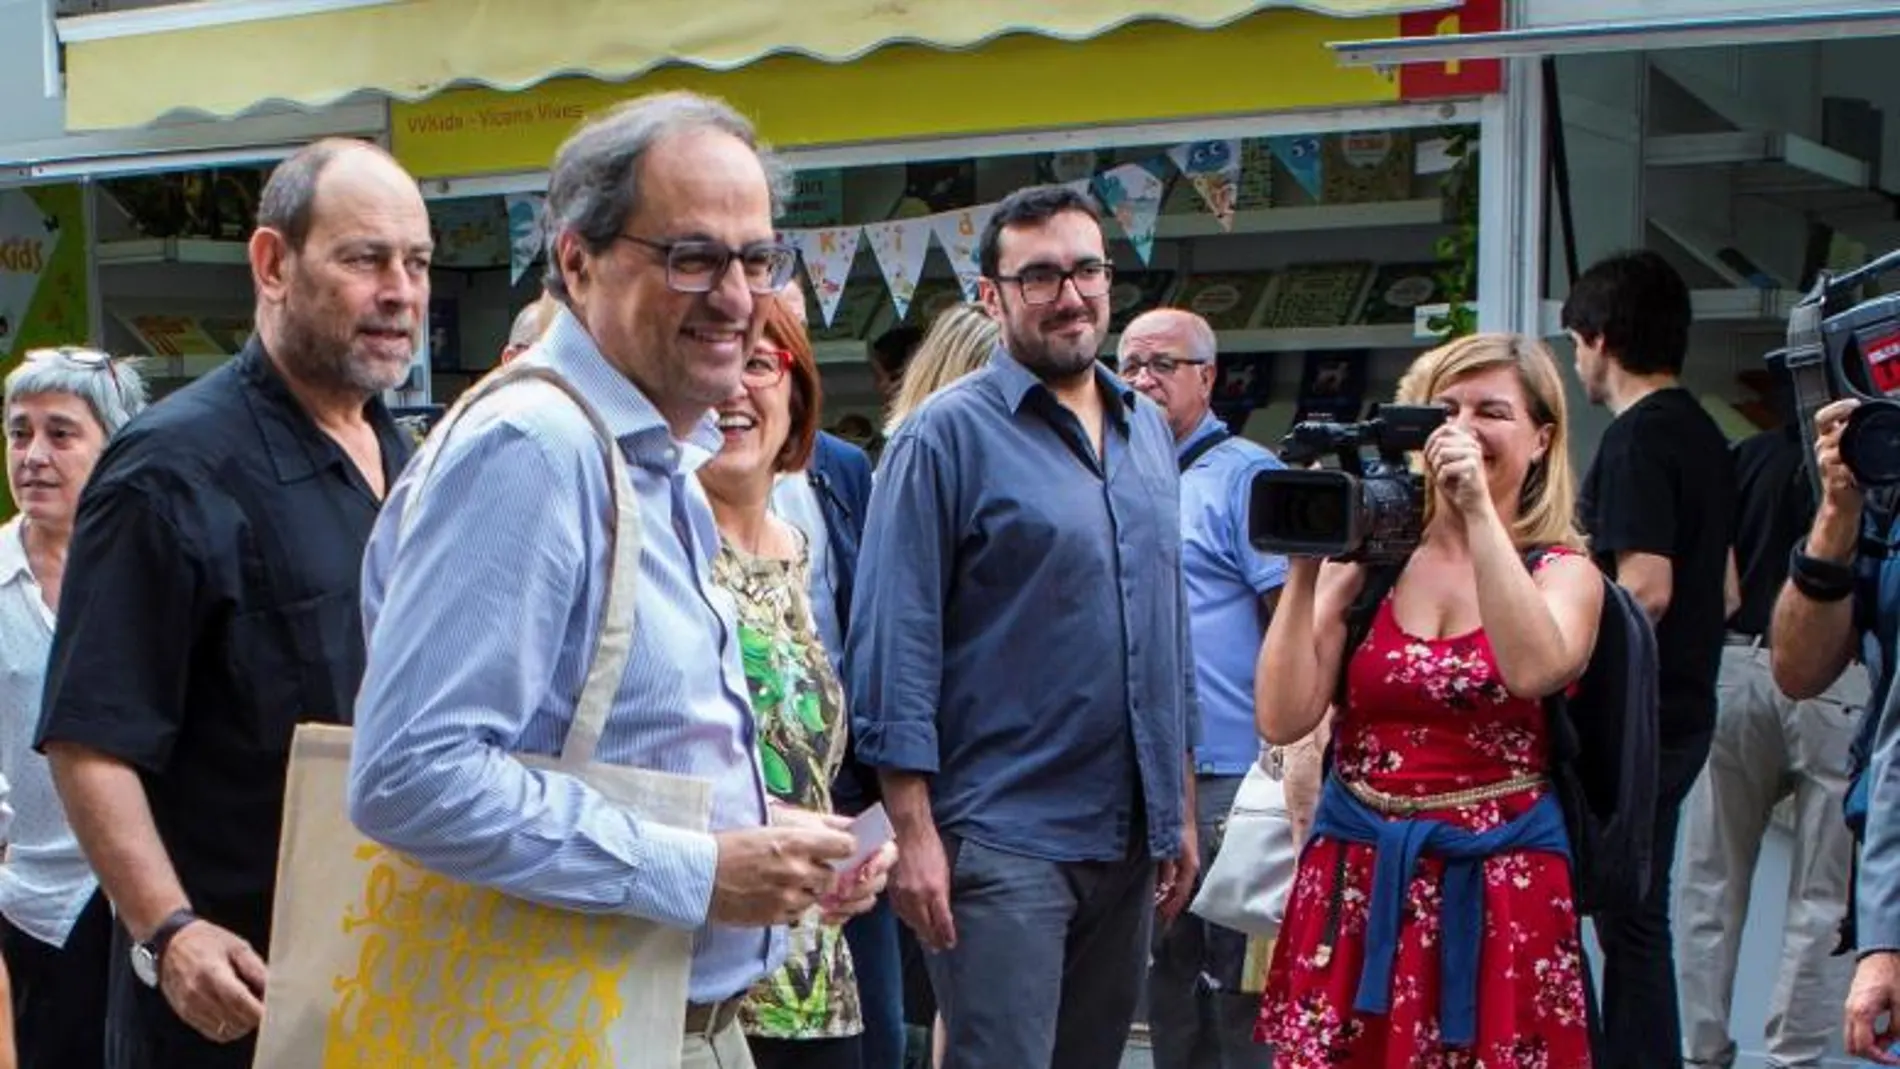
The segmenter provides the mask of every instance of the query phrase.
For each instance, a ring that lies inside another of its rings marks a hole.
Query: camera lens
[[[1343,538],[1347,530],[1346,499],[1340,488],[1333,486],[1313,486],[1300,493],[1291,494],[1285,503],[1287,523],[1285,528],[1298,538],[1329,541]]]
[[[1864,403],[1851,414],[1841,440],[1842,457],[1858,482],[1864,487],[1893,485],[1900,482],[1900,403],[1882,399]]]

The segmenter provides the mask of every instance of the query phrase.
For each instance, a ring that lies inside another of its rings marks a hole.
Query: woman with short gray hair
[[[104,1063],[103,1027],[112,924],[111,910],[66,821],[46,760],[32,749],[66,557],[80,495],[108,442],[146,403],[146,387],[131,362],[81,347],[30,350],[4,381],[4,418],[8,488],[21,513],[0,527],[0,772],[9,784],[16,817],[8,836],[8,860],[0,869],[0,949],[12,982],[12,1000],[21,1069],[96,1069]]]

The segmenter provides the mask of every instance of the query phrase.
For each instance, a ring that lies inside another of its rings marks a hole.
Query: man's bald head
[[[314,223],[321,180],[335,165],[344,164],[351,178],[402,182],[414,189],[414,181],[388,152],[374,143],[346,138],[328,138],[314,142],[288,157],[274,169],[261,194],[256,225],[282,233],[291,251],[301,251]]]
[[[1118,363],[1124,379],[1163,408],[1177,440],[1185,440],[1201,423],[1211,407],[1212,391],[1217,372],[1217,339],[1210,325],[1200,315],[1181,309],[1157,309],[1139,315],[1123,330],[1118,349]]]

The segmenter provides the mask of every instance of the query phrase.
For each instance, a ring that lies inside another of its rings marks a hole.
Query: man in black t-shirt
[[[1674,269],[1653,252],[1618,255],[1595,265],[1578,280],[1562,310],[1563,323],[1576,345],[1576,370],[1591,400],[1616,412],[1581,489],[1580,511],[1598,564],[1635,597],[1656,624],[1660,663],[1660,783],[1649,892],[1640,908],[1595,918],[1603,957],[1602,1019],[1605,1044],[1601,1069],[1647,1069],[1678,1064],[1683,1057],[1670,924],[1670,877],[1681,808],[1708,755],[1715,718],[1715,684],[1722,644],[1730,527],[1735,497],[1733,464],[1724,434],[1678,379],[1686,354],[1691,311],[1688,287]]]
[[[1787,576],[1790,552],[1807,532],[1815,510],[1799,434],[1790,426],[1756,434],[1735,447],[1738,505],[1734,521],[1734,552],[1740,579],[1740,606],[1729,619],[1719,676],[1717,721],[1708,766],[1685,805],[1683,867],[1676,900],[1684,960],[1693,964],[1679,976],[1688,1065],[1733,1065],[1737,1048],[1730,1032],[1731,998],[1758,850],[1779,801],[1791,798],[1795,833],[1780,978],[1772,994],[1765,1037],[1770,1065],[1819,1066],[1837,1029],[1848,982],[1842,963],[1831,959],[1846,906],[1852,839],[1842,815],[1856,719],[1869,700],[1865,667],[1852,663],[1824,693],[1799,703],[1783,694],[1775,682],[1767,633],[1776,597]]]

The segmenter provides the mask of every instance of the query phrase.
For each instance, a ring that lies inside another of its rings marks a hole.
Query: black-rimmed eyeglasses
[[[1031,305],[1041,305],[1053,303],[1058,300],[1064,283],[1073,280],[1078,296],[1087,299],[1106,297],[1112,286],[1114,267],[1106,262],[1087,262],[1066,271],[1050,266],[1030,266],[1012,276],[996,275],[993,281],[1014,283],[1020,287],[1024,303]]]
[[[668,287],[678,293],[698,294],[710,292],[717,287],[732,262],[739,261],[748,288],[756,295],[774,294],[789,282],[796,264],[796,252],[791,246],[776,242],[757,242],[736,249],[717,242],[701,240],[658,241],[620,232],[615,238],[658,253],[665,263]]]

